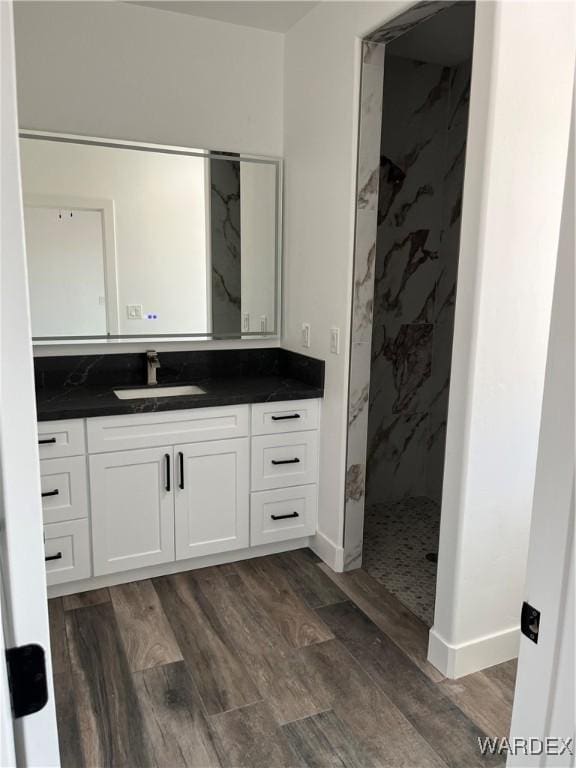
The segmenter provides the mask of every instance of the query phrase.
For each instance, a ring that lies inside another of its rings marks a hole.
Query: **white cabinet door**
[[[159,447],[146,449],[90,456],[90,472],[94,575],[100,575],[149,566],[174,560],[173,447]]]
[[[174,453],[176,467],[175,514],[176,546],[176,559],[184,559],[248,547],[249,543],[249,439],[234,439],[177,446]]]

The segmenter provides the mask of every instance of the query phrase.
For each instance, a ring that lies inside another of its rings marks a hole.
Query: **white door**
[[[509,756],[508,766],[574,766],[574,757],[564,746],[572,738],[571,751],[575,753],[574,654],[574,560],[575,386],[574,223],[574,112],[555,283],[540,435],[525,595],[526,602],[541,613],[537,644],[525,636],[521,638],[516,689],[511,729],[511,747],[517,747],[517,754]],[[541,742],[549,738],[548,747]]]
[[[1,188],[0,253],[0,560],[1,643],[0,664],[0,712],[2,743],[0,753],[3,764],[9,765],[16,760],[19,766],[60,766],[52,681],[44,561],[42,518],[30,325],[24,243],[18,146],[12,4],[0,1],[0,29],[1,115],[0,146]],[[6,703],[6,665],[4,649],[36,644],[45,651],[48,692],[48,703],[33,714],[13,719]]]
[[[105,282],[104,228],[102,211],[25,205],[26,246],[32,319],[32,333],[34,337],[99,335],[103,336],[107,334]]]
[[[174,560],[174,537],[173,448],[169,446],[123,452],[99,454],[90,456],[91,514],[95,576],[135,569],[167,562]]]
[[[183,559],[249,547],[249,439],[245,438],[175,446],[176,476],[175,519],[176,541],[176,559]]]

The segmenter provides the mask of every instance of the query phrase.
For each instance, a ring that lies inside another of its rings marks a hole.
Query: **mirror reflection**
[[[33,338],[42,340],[201,335],[223,337],[276,333],[278,254],[278,161],[154,146],[128,145],[28,135],[21,138],[21,159]]]

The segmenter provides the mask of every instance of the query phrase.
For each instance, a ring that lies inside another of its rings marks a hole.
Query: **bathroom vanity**
[[[308,545],[316,530],[319,438],[324,363],[277,348],[249,348],[256,337],[279,340],[281,309],[281,162],[274,158],[23,130],[21,137],[22,175],[33,338],[37,345],[139,342],[140,353],[64,356],[36,355],[35,366],[46,568],[50,597]],[[162,343],[186,340],[202,341],[235,339],[238,349],[167,353]]]
[[[117,394],[134,389],[143,355],[37,359],[38,431],[47,577],[50,597],[305,546],[316,530],[318,482],[318,452],[323,382],[323,363],[279,349],[189,353],[164,353],[166,370],[179,373],[175,380],[167,378],[136,399],[124,399]],[[194,382],[205,394],[170,396],[165,390],[182,391],[182,377],[191,378],[184,362],[205,374]]]

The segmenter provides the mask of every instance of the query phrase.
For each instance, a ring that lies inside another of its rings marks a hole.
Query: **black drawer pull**
[[[295,419],[299,419],[301,418],[300,414],[290,414],[292,415],[278,416],[273,416],[270,418],[274,421],[285,420]]]
[[[274,520],[279,520],[291,518],[295,518],[299,517],[299,513],[297,512],[293,512],[288,514],[280,515],[271,515],[271,519]]]
[[[166,471],[166,479],[165,488],[166,492],[171,492],[171,469],[170,454],[166,453],[165,455]]]
[[[57,441],[56,437],[50,437],[52,438],[39,439],[38,442],[39,445],[46,444],[55,444]]]
[[[62,552],[59,552],[54,555],[46,556],[45,557],[45,561],[52,561],[62,559]]]
[[[59,491],[60,490],[56,489],[55,490],[44,492],[41,493],[42,498],[46,497],[50,497],[59,495]]]
[[[294,459],[282,460],[270,460],[273,465],[294,464],[300,463],[300,459],[298,458],[292,458]]]
[[[178,452],[179,462],[179,488],[184,490],[184,456],[183,452]]]

